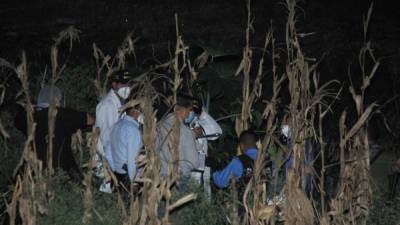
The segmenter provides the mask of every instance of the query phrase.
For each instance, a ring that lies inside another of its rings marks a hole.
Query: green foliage
[[[94,82],[95,75],[94,71],[96,71],[94,67],[86,64],[84,64],[66,70],[60,77],[59,86],[63,90],[64,94],[65,105],[72,108],[83,111],[89,111],[93,112],[95,109],[98,99],[97,100],[96,90],[93,82]]]
[[[50,189],[54,191],[54,198],[49,201],[47,214],[38,218],[38,225],[51,225],[55,224],[60,225],[81,225],[84,211],[81,187],[68,181],[68,177],[61,173],[53,177],[50,182]],[[122,224],[120,213],[117,202],[117,195],[104,194],[100,193],[96,190],[93,190],[94,197],[94,201],[92,213],[92,221],[88,224],[113,224],[118,225]]]
[[[373,194],[373,202],[370,209],[370,213],[367,224],[372,225],[395,225],[399,224],[400,212],[400,197],[393,199],[389,199],[384,195],[384,191],[381,189],[377,189]]]
[[[47,215],[40,216],[38,219],[38,225],[50,225],[54,224],[61,225],[75,225],[82,224],[82,220],[84,211],[82,195],[82,189],[78,185],[71,183],[66,175],[62,173],[59,173],[51,179],[49,185],[50,190],[54,191],[54,196],[49,202]],[[228,224],[225,216],[223,203],[227,199],[221,197],[222,195],[218,193],[214,195],[212,200],[210,201],[202,190],[193,184],[191,184],[183,191],[178,191],[174,199],[174,201],[192,191],[198,193],[198,198],[192,202],[176,210],[172,214],[172,224],[181,225],[205,225],[219,225]],[[93,215],[90,224],[113,224],[118,225],[122,224],[120,210],[118,207],[116,194],[103,194],[94,189],[94,207],[92,211]]]
[[[217,196],[213,196],[213,200],[209,200],[204,192],[200,188],[196,187],[194,190],[198,195],[197,199],[190,203],[173,212],[172,217],[172,224],[177,225],[221,225],[228,224],[225,217],[224,208],[222,204],[222,199]],[[183,194],[178,193],[178,196],[183,196]]]

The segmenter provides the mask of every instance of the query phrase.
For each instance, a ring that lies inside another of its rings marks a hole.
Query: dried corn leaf
[[[170,205],[167,209],[169,211],[171,211],[178,207],[179,207],[187,203],[196,199],[197,198],[197,194],[193,193],[192,193],[190,194],[189,194],[181,198],[174,203]]]

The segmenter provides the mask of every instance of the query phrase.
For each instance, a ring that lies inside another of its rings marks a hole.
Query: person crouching
[[[214,184],[219,188],[224,188],[228,187],[230,183],[230,179],[233,178],[240,182],[240,186],[244,186],[239,188],[239,193],[246,186],[253,174],[253,165],[257,155],[257,137],[254,132],[249,130],[244,130],[240,135],[239,140],[239,144],[242,154],[238,156],[233,158],[229,164],[223,169],[214,172],[212,176]]]

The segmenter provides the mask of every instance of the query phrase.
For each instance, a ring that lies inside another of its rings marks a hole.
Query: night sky
[[[227,48],[240,50],[244,44],[244,34],[246,23],[245,1],[239,0],[222,1],[210,0],[199,1],[157,0],[138,1],[84,0],[65,1],[57,0],[20,1],[3,0],[0,4],[0,56],[11,61],[17,61],[22,50],[26,51],[29,59],[40,65],[49,62],[48,54],[54,35],[71,24],[81,30],[80,42],[75,45],[70,61],[74,63],[92,63],[92,43],[94,42],[106,52],[113,53],[129,30],[141,38],[136,47],[139,55],[146,56],[152,54],[153,49],[160,58],[168,56],[168,42],[175,42],[175,28],[174,13],[178,13],[181,32],[185,41],[190,44],[200,41],[219,43]],[[299,1],[298,26],[299,33],[315,32],[315,34],[302,39],[303,48],[307,56],[319,59],[324,55],[319,68],[322,77],[329,79],[334,78],[345,81],[348,77],[347,73],[349,65],[355,65],[358,52],[362,44],[362,16],[367,13],[370,1],[363,0],[343,1]],[[387,87],[390,83],[388,77],[399,73],[400,51],[400,12],[395,1],[375,1],[374,8],[368,36],[377,57],[383,59],[370,97],[374,99],[383,96],[381,90],[385,93],[384,98],[388,98],[391,94]],[[252,0],[252,7],[255,32],[252,37],[252,45],[261,47],[266,30],[272,25],[278,40],[283,43],[286,14],[282,1],[264,0]]]

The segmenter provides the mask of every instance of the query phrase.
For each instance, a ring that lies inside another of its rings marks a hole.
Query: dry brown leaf
[[[170,211],[174,210],[174,209],[183,205],[187,203],[196,199],[197,198],[197,194],[193,193],[192,193],[190,194],[189,194],[181,198],[174,203],[169,206],[167,210]]]
[[[258,213],[257,217],[261,220],[269,221],[271,218],[275,213],[275,207],[272,205],[264,205],[259,207],[257,213]]]

